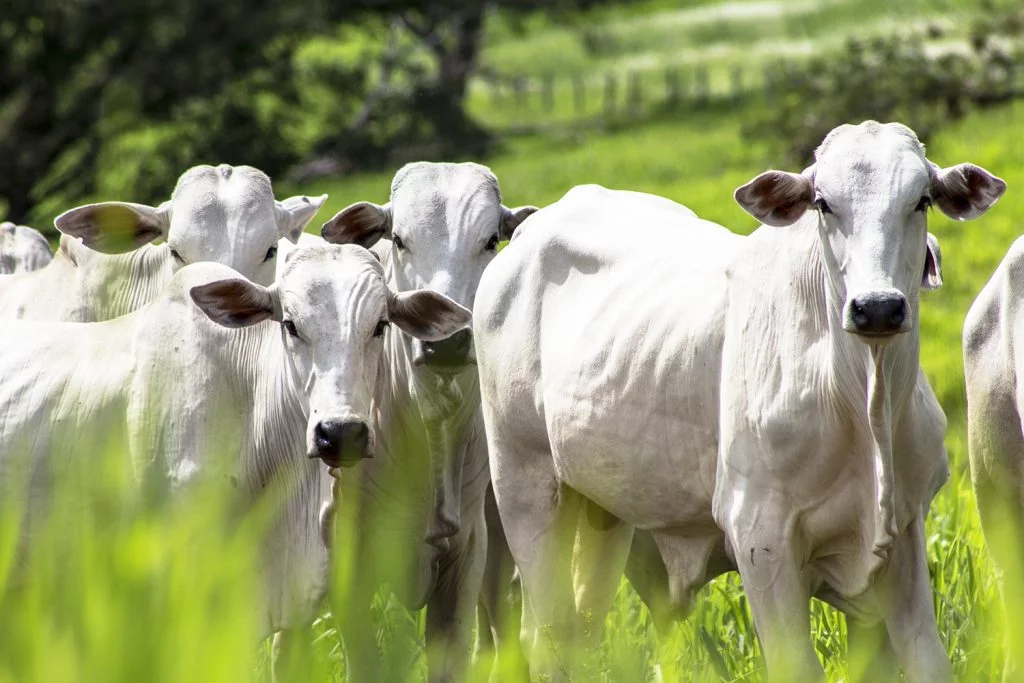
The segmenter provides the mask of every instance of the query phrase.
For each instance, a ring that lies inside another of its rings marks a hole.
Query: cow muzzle
[[[472,332],[468,329],[463,329],[445,339],[435,342],[421,342],[414,358],[414,364],[421,365],[439,373],[448,374],[461,371],[468,365],[476,361],[472,356],[473,346]]]
[[[911,328],[911,319],[908,301],[903,294],[895,290],[882,290],[861,294],[848,300],[845,307],[843,327],[845,331],[856,334],[871,344],[883,343],[898,334],[909,332]]]
[[[364,420],[322,420],[315,425],[313,433],[313,447],[308,457],[322,459],[330,468],[354,466],[364,459],[372,457],[370,428]]]

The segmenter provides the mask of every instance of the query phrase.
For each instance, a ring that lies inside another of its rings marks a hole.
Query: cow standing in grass
[[[935,624],[925,553],[924,515],[944,458],[945,418],[919,367],[918,293],[938,282],[937,259],[929,250],[925,214],[932,204],[957,220],[979,216],[1001,196],[1006,184],[970,163],[943,169],[928,161],[914,133],[901,125],[870,123],[836,128],[819,147],[815,164],[800,174],[769,170],[735,192],[739,204],[765,224],[746,239],[694,220],[686,230],[662,224],[649,205],[600,189],[577,189],[538,216],[485,273],[476,302],[475,321],[483,403],[496,501],[524,587],[523,637],[533,673],[564,681],[588,629],[595,636],[618,585],[635,527],[651,532],[667,571],[671,598],[683,610],[708,577],[735,567],[740,573],[772,678],[779,680],[818,680],[823,675],[810,639],[808,599],[815,594],[864,621],[881,622],[908,682],[952,681],[952,672]],[[894,680],[882,657],[872,680]]]
[[[1024,422],[1024,397],[1021,379],[1024,375],[1024,356],[1021,345],[1024,328],[1024,238],[1017,238],[969,310],[964,324],[963,347],[966,387],[969,448],[972,481],[982,525],[989,550],[999,570],[999,585],[1006,617],[1007,635],[1006,641],[1007,653],[1004,678],[1007,682],[1024,680],[1024,617],[1021,613],[1021,601],[1024,597]]]
[[[440,294],[422,291],[392,292],[385,283],[380,263],[361,247],[328,245],[301,250],[291,258],[279,282],[267,287],[251,282],[220,263],[191,264],[175,274],[161,297],[133,314],[101,323],[7,321],[0,331],[0,477],[5,484],[20,471],[28,476],[29,523],[24,532],[32,537],[34,513],[48,508],[54,478],[94,465],[100,452],[122,453],[137,482],[149,492],[179,489],[197,481],[220,482],[241,511],[249,509],[269,490],[281,496],[261,547],[259,569],[264,593],[253,598],[253,610],[263,634],[302,627],[311,620],[327,586],[328,550],[320,519],[331,503],[331,478],[316,457],[344,467],[373,456],[374,444],[369,426],[378,363],[392,326],[419,339],[435,342],[468,325],[470,312]]]
[[[410,609],[427,608],[427,652],[430,681],[449,681],[463,678],[471,649],[470,637],[485,559],[486,537],[483,502],[489,479],[485,439],[483,433],[472,336],[467,329],[440,343],[419,341],[407,335],[394,335],[387,340],[375,400],[377,455],[339,483],[341,558],[350,558],[352,565],[339,571],[348,577],[348,591],[333,603],[345,643],[351,682],[379,680],[382,672],[370,619],[371,598],[380,586],[388,585]],[[389,286],[399,292],[420,288],[435,290],[470,308],[482,273],[494,257],[499,240],[507,239],[534,207],[509,209],[502,205],[497,180],[487,168],[476,164],[416,163],[402,168],[393,179],[390,203],[380,206],[363,201],[346,208],[323,226],[323,237],[332,243],[350,242],[373,248],[381,259]]]
[[[170,200],[156,207],[124,202],[106,202],[78,207],[59,215],[54,224],[63,234],[54,260],[41,270],[0,277],[0,318],[76,321],[80,322],[108,320],[136,310],[159,295],[175,271],[187,264],[205,261],[224,263],[258,284],[268,285],[274,281],[279,240],[297,241],[303,229],[316,214],[327,197],[298,196],[275,202],[269,177],[251,166],[195,166],[180,177]],[[161,245],[148,244],[157,239],[165,240]]]
[[[30,272],[44,267],[52,260],[53,254],[47,241],[42,234],[30,227],[17,225],[10,222],[0,222],[0,274],[10,274]]]

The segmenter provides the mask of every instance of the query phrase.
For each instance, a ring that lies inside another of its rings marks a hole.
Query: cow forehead
[[[833,198],[846,195],[852,199],[878,194],[897,199],[906,194],[918,194],[926,190],[929,180],[929,170],[923,147],[911,130],[899,124],[879,124],[875,122],[866,122],[857,126],[841,126],[830,133],[816,152],[815,183],[820,188],[830,190]]]
[[[181,176],[172,195],[171,204],[171,232],[186,230],[193,225],[205,226],[222,225],[229,229],[235,227],[249,231],[266,231],[271,235],[276,234],[273,191],[270,180],[263,172],[248,166],[233,167],[228,165],[194,167]]]
[[[441,163],[419,162],[405,166],[396,175],[392,184],[391,203],[395,227],[408,230],[455,230],[476,225],[482,219],[496,218],[501,201],[497,178],[486,167],[472,163]]]
[[[358,316],[363,310],[371,310],[375,316],[386,303],[387,290],[381,265],[366,249],[352,245],[330,245],[298,249],[288,262],[279,280],[283,307],[311,306],[321,308],[325,315],[336,314],[340,315],[342,310],[350,309]]]

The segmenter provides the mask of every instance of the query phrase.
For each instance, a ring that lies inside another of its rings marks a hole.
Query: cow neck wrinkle
[[[806,303],[816,311],[815,319],[819,321],[821,334],[825,335],[828,343],[828,391],[832,410],[837,411],[829,417],[845,414],[855,414],[862,420],[864,427],[868,429],[868,388],[876,363],[872,350],[881,346],[867,343],[843,329],[842,318],[846,295],[839,273],[829,266],[836,260],[826,258],[825,253],[829,248],[823,224],[817,213],[807,212],[817,223],[816,239],[810,240],[807,263],[796,289],[806,296]],[[898,335],[885,345],[885,353],[878,356],[886,371],[887,391],[891,397],[892,415],[898,415],[913,393],[919,362],[919,317],[917,292],[908,292],[908,300],[913,316],[912,332]],[[800,229],[804,226],[798,224],[790,229]]]
[[[253,392],[254,462],[241,464],[256,486],[265,485],[285,471],[296,477],[305,461],[305,430],[308,419],[308,402],[304,391],[309,379],[297,376],[293,365],[287,355],[279,323],[267,321],[245,328],[225,331],[229,333],[225,342],[225,354],[235,365],[235,375],[243,384],[237,390]]]
[[[100,256],[107,262],[104,269],[106,273],[104,290],[95,300],[99,302],[94,312],[96,321],[107,320],[131,313],[157,298],[170,281],[171,276],[169,248],[165,244],[157,245],[148,244],[124,254]]]

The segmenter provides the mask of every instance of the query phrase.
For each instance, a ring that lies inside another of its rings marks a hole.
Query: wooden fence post
[[[628,99],[628,108],[631,114],[636,114],[640,111],[642,102],[642,85],[639,71],[631,71],[628,76],[629,80]]]
[[[617,79],[615,73],[611,72],[606,74],[605,81],[604,108],[606,115],[614,114],[616,105],[617,91]]]
[[[527,94],[527,79],[523,76],[517,76],[513,82],[516,104],[516,108],[519,110],[525,109]]]
[[[696,103],[700,106],[707,105],[709,98],[709,79],[707,67],[704,65],[698,65],[695,69],[695,78],[694,93]]]
[[[572,77],[573,96],[574,108],[577,114],[583,114],[586,109],[586,87],[584,78],[580,73],[575,73]]]
[[[678,106],[680,101],[680,85],[678,68],[672,65],[668,65],[665,71],[665,82],[666,94],[665,99],[668,106],[674,108]]]
[[[731,74],[731,94],[733,102],[737,102],[742,98],[743,82],[743,73],[742,68],[739,64],[732,65]]]
[[[542,84],[542,99],[544,108],[547,112],[551,112],[555,109],[554,86],[554,78],[552,74],[547,74],[543,77]]]

